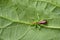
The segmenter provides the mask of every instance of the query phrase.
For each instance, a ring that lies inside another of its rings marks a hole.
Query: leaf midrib
[[[18,21],[10,19],[0,16],[0,18],[6,19],[12,22],[15,22],[24,24],[31,25],[31,23],[23,21],[18,20],[20,21]]]

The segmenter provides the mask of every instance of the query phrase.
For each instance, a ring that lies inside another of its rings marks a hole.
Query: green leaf
[[[0,0],[0,40],[60,40],[60,0]],[[35,28],[35,26],[30,26],[35,22],[39,22],[41,20],[47,20],[47,25],[42,27],[43,26],[38,26],[38,28]]]
[[[30,27],[29,29],[30,26],[28,25],[16,23],[14,23],[10,25],[6,28],[4,28],[0,35],[2,39],[7,40],[17,40],[25,35],[27,35],[25,34],[29,31]]]
[[[38,30],[34,29],[30,30],[26,35],[27,36],[23,36],[25,37],[18,39],[21,40],[60,40],[60,31],[59,33],[60,30],[47,29],[43,28],[41,29],[43,30]]]

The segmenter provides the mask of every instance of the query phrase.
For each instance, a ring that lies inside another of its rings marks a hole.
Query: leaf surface
[[[59,33],[60,29],[60,0],[0,0],[0,40],[60,40],[59,36],[60,38],[60,31]],[[41,20],[47,20],[48,25],[47,23],[47,25],[43,27],[39,30],[39,28],[36,28],[33,26],[30,25],[34,22],[37,22]]]

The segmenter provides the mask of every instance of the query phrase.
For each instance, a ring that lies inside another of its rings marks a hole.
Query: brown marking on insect
[[[47,21],[45,20],[41,20],[43,21],[38,22],[38,24],[47,24]]]

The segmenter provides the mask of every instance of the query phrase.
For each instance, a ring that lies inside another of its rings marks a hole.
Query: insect
[[[42,21],[34,22],[32,23],[33,27],[35,24],[35,28],[39,28],[39,29],[47,24],[47,20],[40,20]],[[42,26],[42,24],[43,24],[43,25]]]
[[[43,21],[38,22],[38,24],[47,24],[47,21],[45,20],[41,20]]]

